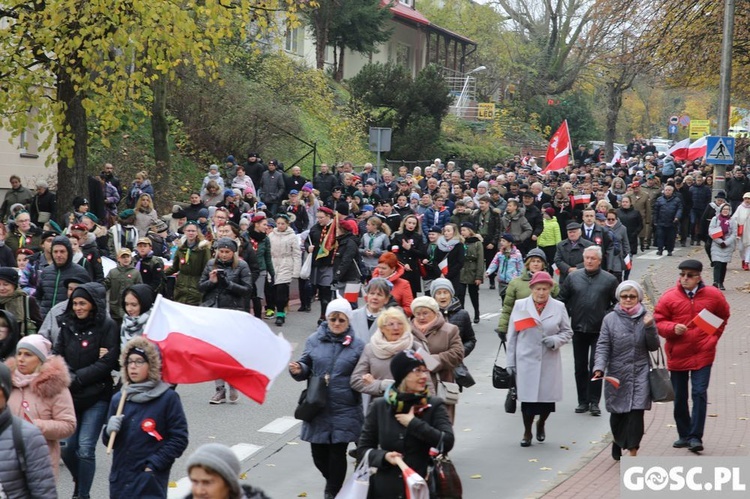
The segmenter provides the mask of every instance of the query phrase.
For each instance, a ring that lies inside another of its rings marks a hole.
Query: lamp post
[[[718,136],[727,136],[729,125],[730,99],[731,91],[732,57],[735,4],[735,0],[724,0],[723,37],[720,72],[720,96],[718,106]],[[715,193],[719,190],[725,190],[726,165],[714,165],[714,179],[713,188]]]
[[[468,87],[470,79],[471,74],[487,70],[486,66],[482,65],[466,73],[466,77],[460,94],[456,104],[456,114],[458,117],[462,117],[462,111],[466,98],[466,94]]]

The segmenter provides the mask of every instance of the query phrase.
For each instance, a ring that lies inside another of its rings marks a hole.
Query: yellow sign
[[[493,120],[495,116],[495,103],[478,103],[477,118],[479,120]]]
[[[692,139],[696,139],[700,138],[704,136],[710,135],[710,120],[691,120],[689,127],[689,137]]]

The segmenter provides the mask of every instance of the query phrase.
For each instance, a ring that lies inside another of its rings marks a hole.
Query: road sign
[[[668,134],[670,135],[674,135],[678,133],[678,126],[675,124],[670,124],[668,127]]]
[[[495,103],[478,103],[477,118],[479,120],[493,120],[495,117]]]
[[[669,123],[671,125],[677,125],[679,122],[679,117],[677,116],[672,116],[671,118],[670,116]]]
[[[691,120],[689,127],[689,137],[692,139],[696,139],[700,138],[704,136],[710,135],[710,120]]]
[[[683,127],[687,127],[690,123],[691,119],[690,119],[689,115],[682,115],[679,119],[679,124],[683,126]]]
[[[733,137],[724,137],[715,136],[711,137],[706,137],[706,164],[731,165],[734,163],[735,140]]]

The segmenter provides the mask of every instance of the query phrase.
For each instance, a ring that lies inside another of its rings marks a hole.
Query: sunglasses
[[[694,278],[700,276],[700,274],[698,273],[690,273],[682,272],[678,275],[681,277]]]
[[[638,298],[638,296],[637,295],[627,294],[622,294],[621,296],[620,294],[620,299],[630,300],[634,300]]]
[[[344,318],[329,318],[328,321],[330,323],[344,323],[348,322],[348,319]]]

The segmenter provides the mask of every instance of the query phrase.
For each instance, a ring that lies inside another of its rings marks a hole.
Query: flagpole
[[[161,303],[164,299],[162,294],[157,294],[156,299],[151,309],[151,312],[147,321],[145,325],[144,324],[143,335],[144,337],[148,337],[148,333],[150,329],[150,326],[156,315],[156,312],[159,307]]]
[[[570,135],[569,124],[568,126],[567,119],[564,120],[566,130],[568,137],[569,151],[570,157],[573,161],[574,163],[573,144]]]

